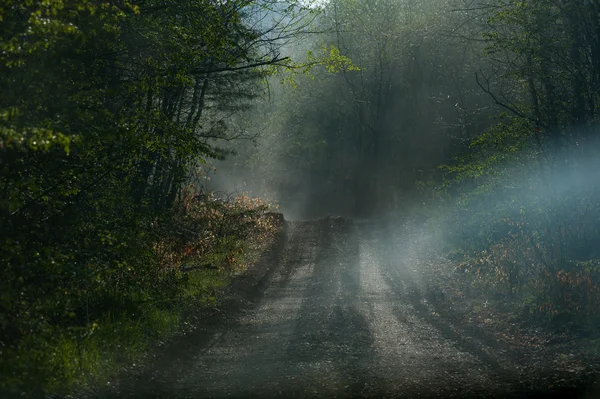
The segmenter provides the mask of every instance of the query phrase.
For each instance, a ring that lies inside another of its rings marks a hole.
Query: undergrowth
[[[446,179],[429,192],[433,211],[427,227],[451,265],[449,272],[460,287],[461,295],[487,307],[510,314],[519,323],[543,325],[554,331],[567,331],[585,335],[597,334],[597,324],[600,319],[600,238],[600,192],[597,182],[597,169],[593,158],[582,158],[578,146],[556,149],[552,143],[541,144],[536,140],[528,123],[515,118],[503,121],[470,144],[471,152],[457,159],[454,164],[441,167],[446,173]]]
[[[213,195],[200,195],[188,187],[181,194],[169,217],[154,221],[146,235],[149,244],[144,255],[144,269],[138,269],[135,264],[123,262],[122,267],[97,271],[92,285],[88,280],[87,289],[69,292],[76,287],[64,288],[26,305],[30,313],[18,314],[11,320],[5,315],[3,321],[19,329],[10,336],[5,335],[1,340],[0,353],[0,384],[3,394],[30,397],[63,396],[75,391],[110,384],[110,380],[124,368],[143,361],[145,353],[158,342],[167,340],[183,328],[189,316],[199,309],[218,303],[220,293],[234,275],[241,273],[258,258],[259,254],[271,245],[278,229],[277,221],[266,212],[270,206],[260,200],[242,196],[227,198],[217,198]],[[26,324],[30,325],[29,332],[24,328]]]

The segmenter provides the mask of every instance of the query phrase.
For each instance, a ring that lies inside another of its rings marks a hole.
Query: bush
[[[103,257],[95,257],[77,269],[69,260],[62,263],[54,261],[52,272],[43,283],[43,291],[39,286],[28,288],[38,280],[25,280],[22,276],[4,273],[0,291],[6,301],[19,301],[12,311],[2,315],[2,343],[0,361],[0,382],[3,392],[32,395],[51,394],[64,394],[81,385],[103,382],[124,365],[140,358],[151,342],[169,337],[179,329],[185,315],[197,308],[216,303],[219,290],[228,284],[230,276],[244,270],[273,241],[277,227],[276,219],[264,215],[269,207],[260,200],[242,196],[234,198],[218,199],[210,195],[201,198],[188,188],[181,192],[180,198],[169,213],[146,224],[140,223],[146,230],[128,230],[129,236],[119,235],[119,230],[108,230],[101,234],[106,249],[113,252]],[[70,270],[85,271],[84,275],[77,273],[69,276]]]
[[[523,313],[562,326],[568,321],[572,326],[584,324],[600,315],[599,269],[594,265],[600,255],[596,244],[600,238],[600,193],[596,177],[596,161],[577,158],[578,149],[539,144],[531,140],[531,127],[523,121],[514,120],[508,123],[503,122],[473,142],[472,153],[458,160],[457,165],[445,167],[449,178],[438,194],[446,201],[445,213],[435,218],[435,229],[442,232],[440,238],[455,262],[456,269],[472,295],[487,299],[502,298],[529,310]]]

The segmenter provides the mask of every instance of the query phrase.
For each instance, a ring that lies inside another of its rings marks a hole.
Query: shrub
[[[5,279],[0,282],[0,291],[6,300],[19,301],[14,310],[1,316],[3,333],[0,351],[0,384],[3,392],[28,395],[65,394],[77,386],[102,382],[117,372],[121,366],[140,358],[150,342],[170,337],[179,329],[186,314],[190,311],[217,302],[219,290],[228,284],[230,276],[244,270],[273,240],[278,227],[275,219],[265,215],[269,206],[259,199],[242,196],[218,199],[214,194],[200,197],[188,186],[180,195],[172,210],[149,223],[139,223],[137,229],[128,231],[129,237],[109,228],[98,235],[110,254],[93,258],[80,267],[74,268],[72,258],[60,263],[55,259],[53,269],[48,271],[43,291],[38,288],[25,296],[16,287],[26,290],[18,275],[4,275]],[[76,270],[78,274],[69,276],[69,270]]]

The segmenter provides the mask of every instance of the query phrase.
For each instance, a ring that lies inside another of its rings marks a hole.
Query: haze
[[[594,397],[600,354],[600,169],[597,113],[600,99],[600,2],[559,0],[232,0],[140,0],[124,2],[69,0],[0,3],[0,69],[0,389],[1,397],[501,397]]]

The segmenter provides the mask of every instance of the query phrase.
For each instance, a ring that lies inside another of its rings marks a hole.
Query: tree
[[[342,68],[334,75],[315,70],[312,78],[298,80],[298,87],[289,91],[272,90],[273,106],[266,112],[273,117],[271,126],[264,128],[280,148],[277,166],[285,165],[297,179],[296,189],[278,187],[282,197],[306,187],[320,187],[317,192],[325,191],[327,199],[308,198],[332,211],[356,215],[402,208],[400,204],[417,198],[417,182],[435,175],[435,165],[448,159],[481,129],[491,124],[485,113],[491,102],[475,83],[474,73],[481,63],[482,42],[451,33],[456,25],[467,26],[464,20],[471,18],[469,12],[454,12],[451,3],[403,1],[354,1],[336,0],[327,3],[316,25],[324,34],[315,37],[312,52],[333,46],[357,68]],[[461,34],[474,35],[472,27]]]
[[[96,322],[148,300],[164,303],[178,296],[177,274],[173,267],[165,270],[156,259],[155,245],[188,178],[191,168],[209,157],[222,157],[218,141],[233,138],[237,133],[228,129],[228,115],[248,107],[270,66],[289,66],[292,60],[280,54],[282,45],[304,31],[310,22],[312,10],[298,1],[155,0],[106,2],[85,0],[5,1],[0,4],[2,35],[0,43],[0,187],[0,332],[3,348],[2,383],[40,388],[38,374],[53,373],[51,351],[42,351],[62,336],[87,337]],[[22,369],[28,370],[31,381],[19,380]]]

